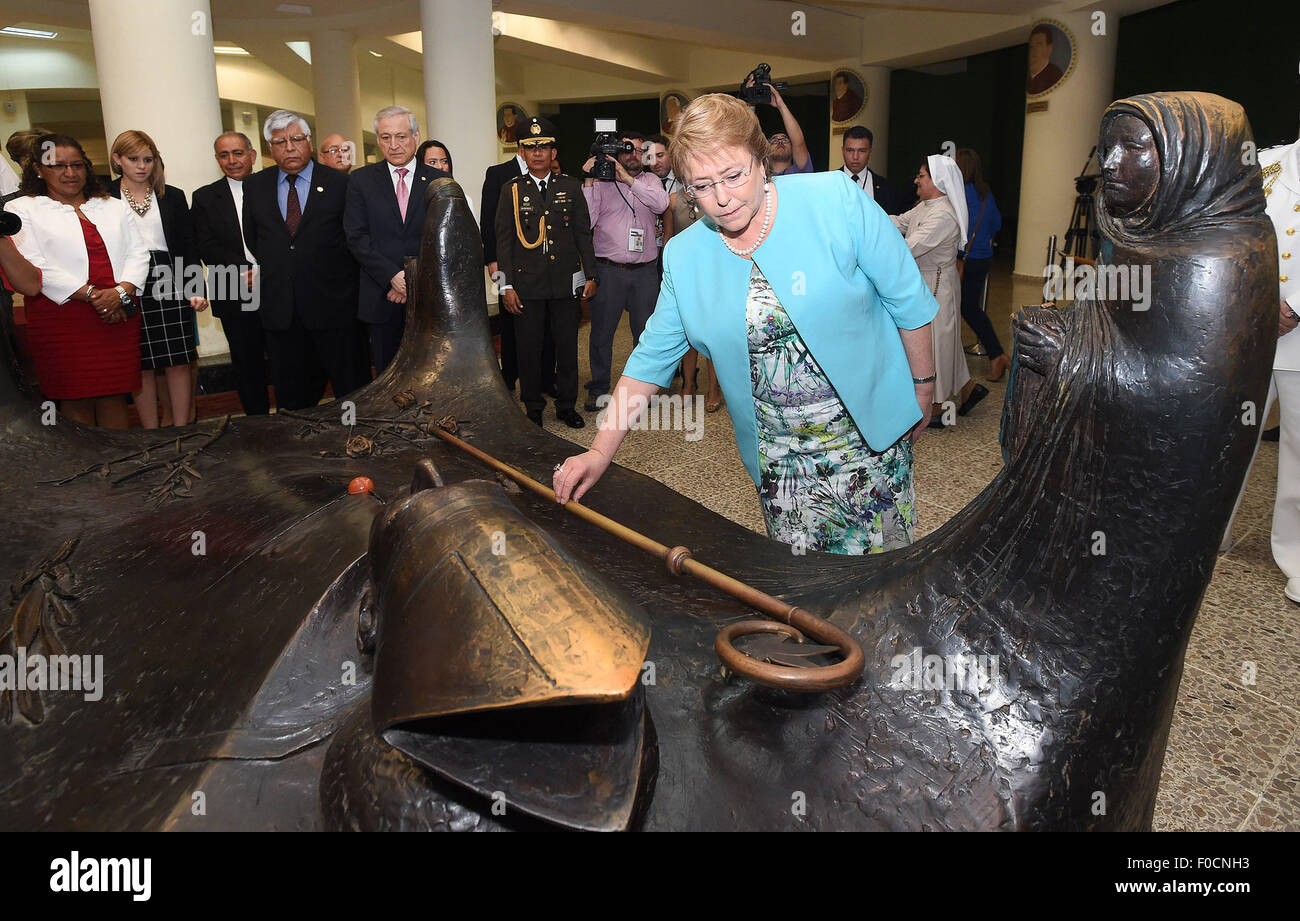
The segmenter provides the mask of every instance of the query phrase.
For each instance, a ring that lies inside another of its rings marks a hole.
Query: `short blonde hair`
[[[120,134],[113,143],[111,153],[120,157],[137,155],[147,151],[154,157],[150,183],[155,196],[159,198],[163,197],[165,189],[165,170],[163,160],[155,142],[146,132],[135,130],[129,130]],[[121,177],[123,170],[110,158],[110,162],[113,173]]]
[[[669,160],[674,173],[685,182],[689,181],[687,165],[698,157],[728,147],[741,147],[749,151],[763,167],[765,175],[770,179],[771,169],[769,144],[756,115],[748,105],[734,96],[714,93],[700,96],[683,109],[676,122],[676,132],[668,148]]]

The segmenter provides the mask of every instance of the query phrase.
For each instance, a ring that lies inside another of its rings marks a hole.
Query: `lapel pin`
[[[326,190],[321,186],[317,186],[316,189],[317,192],[322,192],[322,193]]]

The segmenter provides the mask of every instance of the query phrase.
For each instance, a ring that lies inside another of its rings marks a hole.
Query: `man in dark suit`
[[[344,225],[348,246],[361,268],[358,316],[368,327],[372,362],[378,376],[398,352],[405,326],[407,291],[404,267],[404,258],[418,254],[426,210],[425,197],[428,182],[448,174],[417,162],[416,151],[420,143],[419,125],[411,110],[401,106],[391,106],[378,111],[373,124],[383,161],[354,170],[349,179]]]
[[[873,136],[870,130],[862,126],[853,126],[845,132],[842,143],[843,171],[888,214],[900,214],[904,210],[902,197],[895,187],[882,176],[869,169],[868,165],[873,147]]]
[[[277,164],[250,176],[245,183],[243,221],[246,245],[259,264],[261,315],[271,357],[277,407],[296,410],[316,404],[312,376],[313,361],[320,364],[339,399],[364,384],[356,325],[358,294],[358,267],[347,246],[343,223],[349,177],[316,162],[309,127],[300,115],[280,109],[268,117],[263,131]]]
[[[484,260],[490,276],[497,280],[499,270],[495,226],[496,213],[502,187],[509,181],[528,172],[528,168],[520,152],[513,159],[490,167],[486,170],[481,197],[481,217],[480,228],[484,251]],[[513,316],[498,303],[498,323],[501,339],[501,356],[502,372],[508,389],[514,389],[518,374]]]
[[[549,330],[554,347],[554,374],[557,418],[573,429],[586,425],[575,407],[578,388],[577,333],[580,314],[578,291],[586,298],[595,294],[596,276],[591,220],[580,180],[550,172],[556,142],[554,127],[544,118],[534,117],[521,127],[518,141],[528,166],[528,174],[514,178],[503,187],[496,211],[497,254],[502,276],[501,306],[514,317],[520,390],[529,419],[541,426],[545,401],[542,397],[545,331]]]
[[[208,267],[212,310],[221,322],[230,350],[231,363],[241,404],[248,416],[269,413],[268,380],[266,369],[266,338],[256,299],[240,295],[253,293],[250,273],[255,262],[243,239],[242,220],[245,180],[252,172],[256,154],[251,140],[240,132],[226,132],[214,142],[215,157],[224,174],[223,178],[194,191],[191,211],[199,257]]]

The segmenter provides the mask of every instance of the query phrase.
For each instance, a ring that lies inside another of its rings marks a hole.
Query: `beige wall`
[[[93,55],[89,44],[0,36],[0,83],[6,90],[33,89],[90,88],[98,86]]]
[[[280,107],[309,114],[314,114],[315,106],[311,91],[281,76],[256,58],[230,55],[219,55],[216,62],[218,95],[223,99],[250,102],[268,108],[268,113]]]

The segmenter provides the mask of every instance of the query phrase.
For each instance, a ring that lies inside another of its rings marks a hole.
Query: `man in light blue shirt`
[[[248,177],[244,183],[243,231],[246,245],[259,264],[260,316],[266,334],[278,408],[299,409],[316,405],[328,381],[339,400],[370,379],[364,333],[357,320],[359,275],[357,264],[348,248],[343,223],[349,180],[346,174],[314,162],[310,128],[299,114],[281,109],[268,117],[262,131],[276,164]]]

